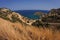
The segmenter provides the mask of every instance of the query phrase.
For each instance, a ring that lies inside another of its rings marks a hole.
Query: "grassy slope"
[[[52,31],[52,29],[44,28],[46,29],[35,27],[30,26],[26,25],[22,25],[21,23],[13,23],[5,20],[1,18],[0,19],[0,40],[60,40],[60,32],[58,31]]]

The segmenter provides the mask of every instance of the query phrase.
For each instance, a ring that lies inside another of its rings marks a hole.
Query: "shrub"
[[[13,15],[11,16],[12,20],[10,21],[15,22],[17,21],[17,17],[14,16],[16,15]]]
[[[41,23],[38,19],[36,22],[32,23],[33,26],[38,26],[36,27],[43,26],[42,21]]]
[[[45,24],[46,29],[47,28],[49,27],[49,23],[47,21]]]

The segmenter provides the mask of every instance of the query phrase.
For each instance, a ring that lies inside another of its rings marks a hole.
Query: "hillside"
[[[52,28],[49,26],[49,28],[48,28],[44,26],[44,27],[40,26],[39,27],[38,26],[32,26],[31,24],[36,22],[36,24],[38,24],[38,22],[40,22],[40,21],[36,21],[36,20],[29,19],[15,12],[14,12],[10,10],[9,9],[7,10],[6,8],[3,8],[2,10],[0,9],[0,40],[60,40],[60,29],[59,30]],[[23,19],[26,19],[26,20]],[[3,9],[5,9],[3,10]],[[29,20],[29,22],[28,21]],[[27,21],[26,20],[27,20]],[[35,25],[35,24],[34,25]],[[40,24],[39,25],[40,25]]]
[[[51,9],[49,13],[44,17],[43,18],[43,22],[44,20],[45,19],[47,20],[44,22],[48,22],[46,21],[53,23],[60,23],[60,8],[56,9]]]
[[[30,19],[26,17],[25,17],[18,13],[10,10],[11,9],[4,8],[0,8],[0,17],[6,20],[8,20],[12,22],[22,22],[27,24],[30,25],[34,22],[37,20]]]
[[[56,30],[54,31],[51,29],[43,28],[45,29],[36,27],[26,25],[19,23],[13,23],[8,21],[1,18],[0,19],[0,40],[60,40],[60,32]]]

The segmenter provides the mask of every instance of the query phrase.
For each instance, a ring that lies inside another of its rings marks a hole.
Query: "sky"
[[[0,8],[3,7],[4,7],[14,10],[49,10],[53,8],[60,8],[60,0],[0,0]]]

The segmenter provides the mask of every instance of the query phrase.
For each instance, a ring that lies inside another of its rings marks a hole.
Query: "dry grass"
[[[0,18],[0,40],[60,40],[60,31],[56,30],[55,31],[50,28],[51,29],[47,28],[42,28],[34,27],[26,25],[22,25],[21,23],[12,23],[3,19]]]

